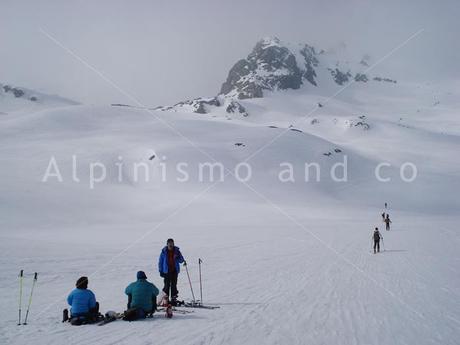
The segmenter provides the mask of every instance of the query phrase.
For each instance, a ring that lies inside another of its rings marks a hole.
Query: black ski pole
[[[18,313],[19,311],[18,325],[21,325],[21,321],[22,303],[23,285],[23,270],[20,270],[19,279],[19,304]]]
[[[202,289],[202,280],[201,269],[201,265],[202,261],[200,257],[198,260],[199,266],[199,274],[200,290],[200,303],[203,304]]]
[[[185,265],[186,269],[186,271],[188,278],[189,283],[191,290],[193,301],[194,304],[195,302],[195,298],[193,290],[191,281],[188,269],[188,265]]]
[[[33,293],[36,282],[37,282],[38,274],[39,273],[35,272],[32,286],[29,298],[28,305],[25,318],[23,325],[27,325],[27,321],[29,313],[30,307],[32,300]]]

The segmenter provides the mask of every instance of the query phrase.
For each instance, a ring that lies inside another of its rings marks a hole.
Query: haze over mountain
[[[386,1],[305,1],[291,0],[282,2],[271,0],[219,2],[208,0],[195,2],[180,0],[171,2],[159,1],[141,1],[133,5],[123,2],[104,0],[95,3],[77,0],[77,5],[51,0],[36,2],[20,2],[7,0],[2,2],[0,16],[1,57],[0,82],[24,86],[50,94],[57,94],[88,104],[130,103],[129,99],[108,84],[43,34],[39,29],[44,29],[61,43],[111,79],[124,90],[135,96],[146,106],[174,104],[179,101],[216,94],[231,67],[237,60],[246,56],[261,37],[276,36],[286,42],[308,43],[318,49],[345,51],[349,59],[358,60],[367,53],[376,62],[419,30],[423,32],[380,64],[374,73],[400,80],[420,82],[460,78],[456,63],[459,59],[458,21],[459,3],[453,0],[443,1],[442,6],[432,1],[403,2],[394,0]]]

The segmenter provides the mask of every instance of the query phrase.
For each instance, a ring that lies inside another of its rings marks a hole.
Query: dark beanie
[[[147,277],[144,271],[138,271],[137,274],[137,279],[147,279]]]
[[[76,283],[76,287],[80,289],[87,289],[88,285],[88,278],[84,276],[78,279]]]

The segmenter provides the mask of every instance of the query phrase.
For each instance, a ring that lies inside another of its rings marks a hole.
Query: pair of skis
[[[217,309],[221,307],[216,305],[210,306],[212,305],[205,305],[200,302],[202,301],[193,301],[189,302],[185,302],[182,304],[178,306],[181,307],[187,308],[210,309]]]
[[[160,312],[165,312],[165,314],[166,316],[168,312],[168,308],[171,308],[171,312],[176,313],[183,314],[187,314],[195,312],[190,310],[185,310],[177,309],[176,307],[172,306],[170,307],[163,307],[157,308],[157,311]]]
[[[97,323],[98,326],[102,326],[114,321],[121,319],[124,317],[124,313],[119,313],[112,311],[108,311],[105,315],[103,320]]]
[[[98,326],[103,326],[114,321],[116,321],[123,318],[124,317],[124,313],[119,313],[112,311],[108,311],[105,315],[103,320],[97,323]],[[176,312],[180,314],[186,314],[193,313],[193,311],[184,310],[180,310],[173,307],[167,306],[169,307],[161,307],[156,310],[159,312],[165,312],[165,316],[169,318],[171,318],[172,317],[172,312]],[[153,314],[152,316],[148,316],[147,318],[153,318]],[[169,312],[168,308],[170,308]]]
[[[23,323],[21,323],[22,311],[23,286],[24,276],[24,270],[20,270],[19,277],[19,303],[18,314],[19,312],[18,319],[18,325],[27,325],[27,322],[31,304],[34,290],[37,280],[38,276],[38,274],[36,271],[34,274],[32,285],[27,306],[25,318]]]

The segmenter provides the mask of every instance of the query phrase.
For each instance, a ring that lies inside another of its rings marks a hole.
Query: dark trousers
[[[390,230],[390,223],[388,222],[386,222],[386,230]]]
[[[176,299],[178,294],[177,285],[178,272],[171,272],[170,273],[166,273],[164,276],[164,285],[163,292],[172,300]]]
[[[99,321],[99,304],[100,303],[96,302],[96,305],[88,311],[88,313],[73,315],[71,315],[70,320],[71,324],[73,325],[77,325],[88,324],[93,323]],[[63,322],[68,320],[68,313],[66,313],[67,309],[64,310],[64,315]]]
[[[374,245],[373,249],[374,247],[374,252],[376,252],[376,248],[378,253],[380,250],[379,240],[374,240]]]

